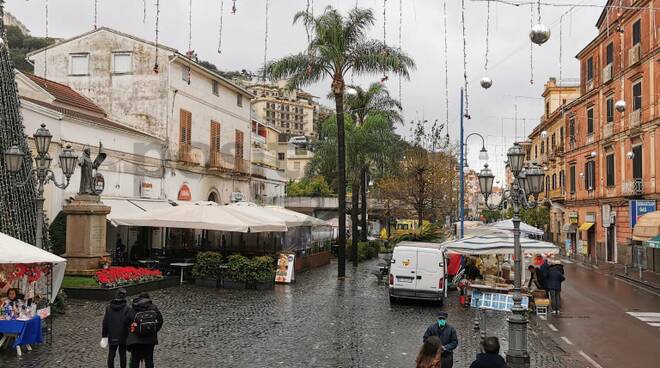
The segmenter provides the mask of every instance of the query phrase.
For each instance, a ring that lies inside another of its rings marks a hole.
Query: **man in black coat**
[[[500,347],[499,341],[497,337],[486,337],[482,342],[482,346],[485,352],[478,354],[476,360],[471,363],[470,368],[507,368],[507,364],[503,357],[499,355]]]
[[[126,313],[125,326],[130,330],[127,339],[127,348],[131,353],[131,363],[130,368],[139,368],[140,361],[144,361],[146,368],[154,368],[154,349],[158,342],[157,332],[161,329],[164,322],[162,315],[150,298],[148,293],[144,292],[134,299],[131,306]],[[146,333],[142,330],[147,330],[145,326],[141,326],[140,320],[155,324],[151,333]]]
[[[559,314],[561,307],[561,299],[560,295],[561,291],[561,283],[565,280],[564,271],[563,265],[557,262],[549,266],[546,285],[548,291],[550,296],[551,309],[553,314]]]
[[[435,323],[428,327],[423,337],[423,343],[431,336],[436,336],[442,341],[441,368],[452,368],[453,364],[453,352],[458,344],[457,334],[455,329],[451,325],[447,324],[448,313],[443,311],[438,313],[436,323]]]
[[[119,353],[120,368],[126,368],[126,341],[128,333],[128,329],[125,325],[126,312],[128,308],[126,298],[126,289],[119,289],[115,297],[106,308],[102,326],[102,336],[109,347],[107,362],[108,368],[114,368],[114,362],[117,350]]]
[[[542,265],[539,267],[538,272],[538,281],[542,289],[547,290],[547,280],[549,269],[549,264],[547,259],[545,259]]]

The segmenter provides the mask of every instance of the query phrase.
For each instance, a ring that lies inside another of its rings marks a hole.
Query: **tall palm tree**
[[[361,126],[364,122],[366,117],[372,114],[376,113],[385,117],[392,123],[404,123],[401,114],[402,107],[399,101],[391,97],[390,93],[384,85],[380,83],[373,83],[365,90],[359,86],[348,86],[353,91],[345,96],[345,104],[357,124]],[[357,209],[355,205],[361,198],[360,215],[360,225],[362,229],[360,236],[360,241],[367,241],[367,199],[366,195],[369,178],[369,165],[367,163],[360,169],[358,181],[354,181],[354,186],[352,198],[352,211],[353,233],[356,234],[357,226]],[[356,241],[357,237],[354,237],[353,245],[356,252]]]
[[[318,82],[326,77],[331,78],[331,89],[335,99],[337,122],[338,215],[339,223],[338,256],[338,277],[345,277],[346,220],[345,222],[346,206],[345,200],[346,186],[344,127],[344,103],[343,99],[346,87],[345,78],[349,72],[354,75],[384,73],[393,73],[408,78],[409,72],[415,65],[411,58],[397,49],[389,47],[382,42],[368,39],[367,32],[375,20],[372,10],[355,8],[344,17],[335,9],[328,6],[321,15],[315,18],[307,11],[298,12],[294,17],[293,23],[302,22],[311,33],[312,37],[306,50],[269,63],[265,66],[267,75],[273,79],[288,79],[288,87],[293,89]]]

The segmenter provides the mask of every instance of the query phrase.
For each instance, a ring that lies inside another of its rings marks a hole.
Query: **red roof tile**
[[[27,73],[25,75],[42,88],[55,97],[55,102],[67,105],[73,107],[87,110],[93,113],[106,115],[105,111],[89,99],[81,95],[68,86]]]

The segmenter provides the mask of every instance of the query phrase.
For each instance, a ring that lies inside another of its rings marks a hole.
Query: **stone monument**
[[[79,160],[79,165],[81,169],[81,176],[79,192],[71,203],[64,206],[63,210],[67,217],[66,252],[63,256],[67,258],[67,274],[76,275],[91,275],[100,268],[100,260],[109,255],[106,250],[106,215],[110,213],[111,207],[104,205],[100,200],[100,195],[104,188],[103,176],[96,171],[107,156],[102,150],[102,144],[99,144],[99,152],[96,158],[92,161],[89,147],[85,148]]]

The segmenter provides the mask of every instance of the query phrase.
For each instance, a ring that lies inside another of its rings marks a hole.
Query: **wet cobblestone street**
[[[187,285],[150,293],[163,314],[166,323],[159,335],[160,344],[156,348],[156,367],[414,367],[414,358],[421,344],[421,337],[428,325],[434,321],[438,306],[409,303],[390,307],[386,288],[370,271],[378,266],[376,260],[364,263],[356,270],[348,266],[348,277],[343,281],[337,281],[335,264],[297,275],[297,282],[292,285],[277,285],[273,290],[257,291],[210,289]],[[53,367],[86,368],[105,367],[105,350],[99,347],[101,321],[105,303],[70,300],[68,313],[55,320],[52,345],[44,344],[18,358],[13,351],[0,352],[0,367]],[[474,312],[460,307],[454,292],[441,308],[449,312],[449,323],[455,326],[459,334],[459,346],[455,354],[455,368],[468,367],[477,349],[477,334],[473,330]],[[584,367],[570,357],[532,323],[529,334],[529,345],[533,368]],[[486,325],[490,335],[495,334],[505,341],[502,352],[506,351],[506,314],[492,312],[488,318]]]

